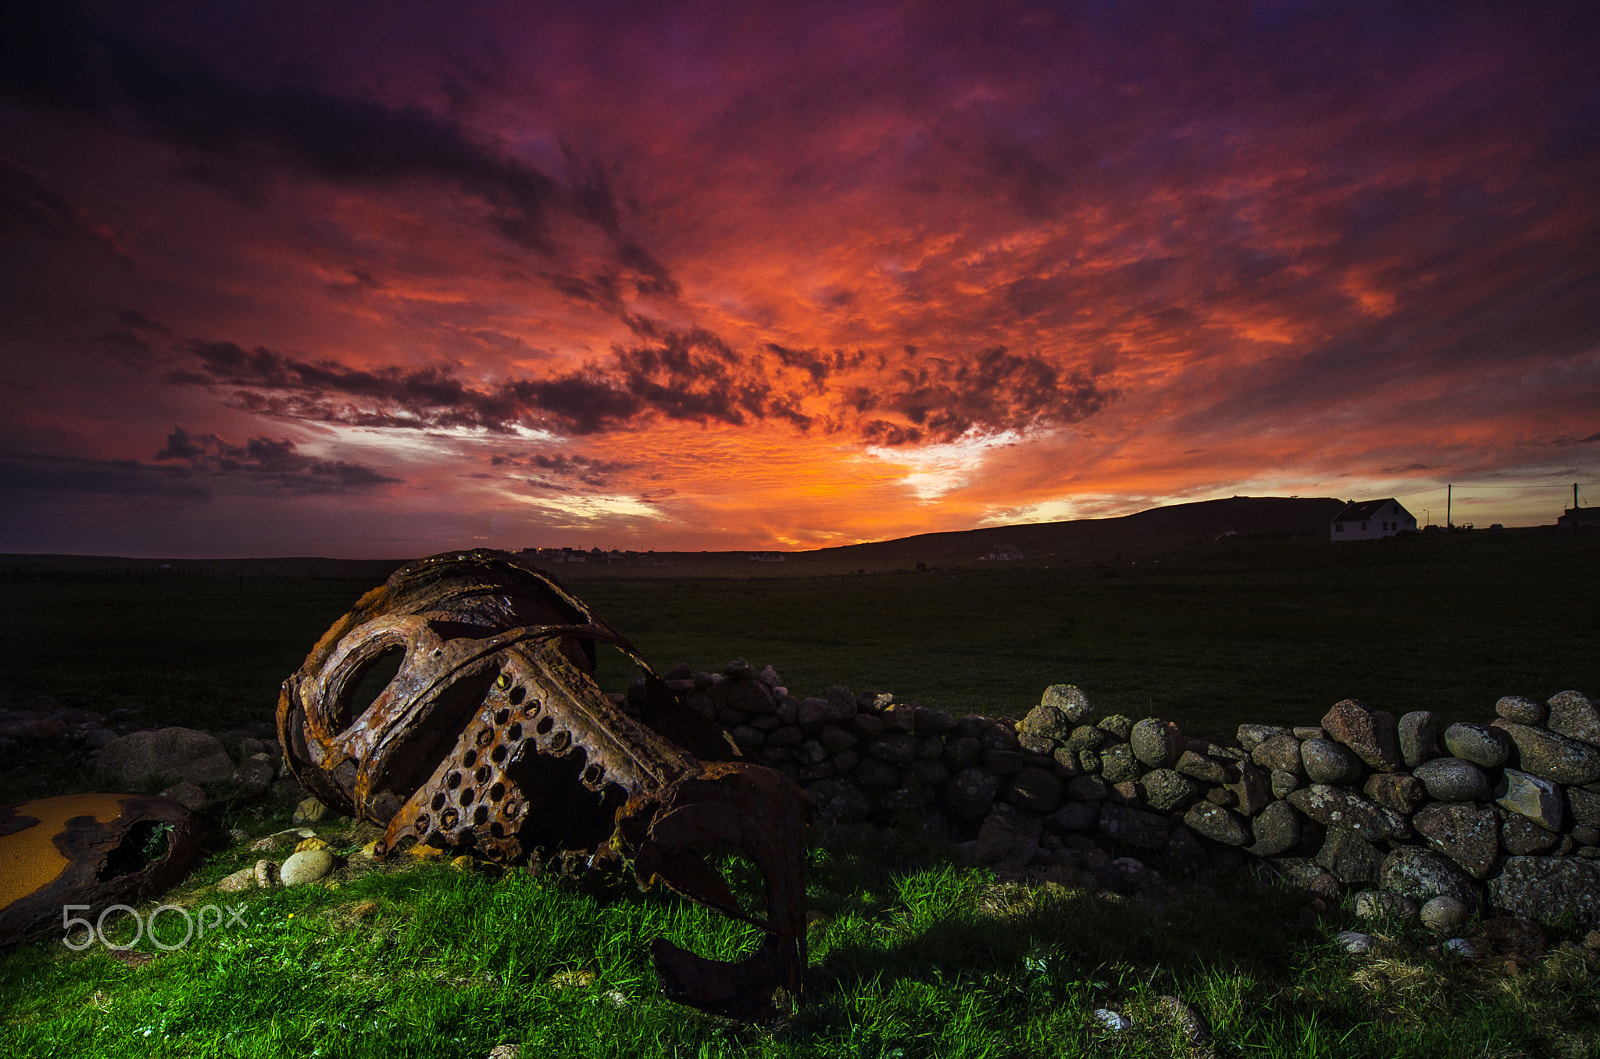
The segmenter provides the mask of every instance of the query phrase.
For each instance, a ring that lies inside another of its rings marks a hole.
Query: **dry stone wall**
[[[1500,699],[1492,724],[1450,723],[1425,710],[1399,716],[1348,699],[1333,705],[1314,727],[1241,724],[1234,744],[1186,738],[1174,722],[1104,713],[1075,685],[1053,685],[1022,721],[950,714],[876,693],[833,687],[824,698],[792,695],[774,670],[734,660],[719,674],[676,668],[665,677],[691,708],[722,725],[749,758],[782,770],[807,789],[822,816],[837,821],[914,822],[929,836],[953,841],[958,857],[1008,870],[1068,862],[1115,887],[1151,858],[1186,872],[1258,858],[1298,885],[1330,900],[1354,892],[1360,904],[1409,915],[1441,895],[1474,907],[1491,907],[1565,929],[1600,930],[1600,713],[1584,694],[1567,690],[1542,703],[1515,696]],[[628,693],[636,701],[644,692],[641,680]]]

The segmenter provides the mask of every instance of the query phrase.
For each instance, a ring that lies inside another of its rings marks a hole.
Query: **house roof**
[[[1331,522],[1344,522],[1366,520],[1372,518],[1381,508],[1390,503],[1394,503],[1399,510],[1409,516],[1409,512],[1393,498],[1382,499],[1359,502],[1351,502],[1333,518]]]

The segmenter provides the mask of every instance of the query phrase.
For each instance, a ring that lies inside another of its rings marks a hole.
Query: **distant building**
[[[1006,561],[1023,559],[1023,553],[1017,546],[1008,543],[998,545],[987,554],[981,557],[979,561]]]
[[[757,562],[783,562],[787,561],[787,557],[783,553],[777,552],[758,552],[749,554],[749,560]]]
[[[1558,533],[1600,533],[1600,507],[1588,506],[1575,506],[1566,510],[1557,520]]]
[[[1416,531],[1417,520],[1394,498],[1359,502],[1351,502],[1331,521],[1330,536],[1333,541],[1363,540],[1391,537],[1402,531]]]

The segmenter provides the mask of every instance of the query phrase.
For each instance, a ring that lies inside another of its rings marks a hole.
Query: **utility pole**
[[[1451,520],[1451,508],[1453,485],[1447,485],[1447,529],[1453,528],[1453,524]]]

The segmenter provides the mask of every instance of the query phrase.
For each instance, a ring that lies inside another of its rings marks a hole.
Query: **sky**
[[[50,2],[0,10],[0,551],[184,557],[410,557],[452,548],[803,549],[1000,524],[1121,515],[1159,505],[1237,495],[1397,497],[1421,520],[1460,523],[1549,524],[1573,498],[1600,505],[1600,10],[1594,3],[800,3]]]

